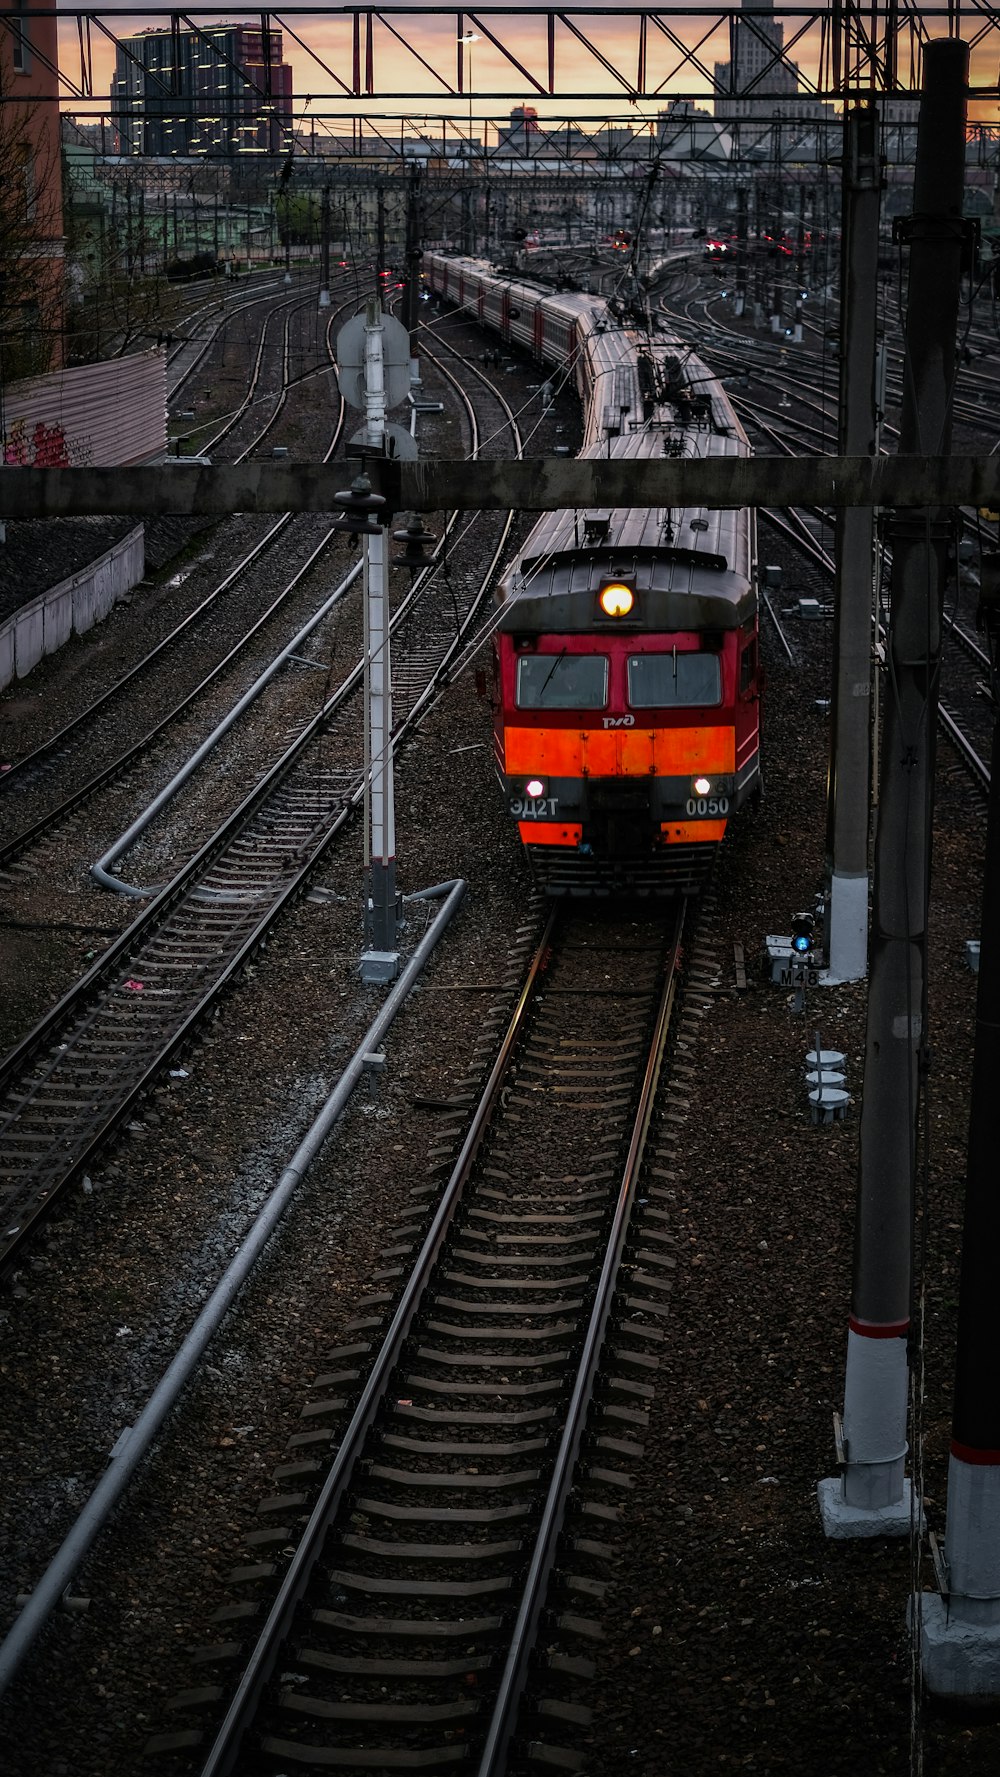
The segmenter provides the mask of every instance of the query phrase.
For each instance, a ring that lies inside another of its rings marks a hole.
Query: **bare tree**
[[[4,89],[9,83],[0,60],[0,377],[5,382],[47,371],[61,336],[62,284],[59,154],[48,149],[46,133],[35,128],[33,104],[11,98]]]
[[[168,334],[178,311],[179,294],[167,280],[162,267],[163,243],[148,205],[143,168],[114,168],[107,180],[84,181],[67,160],[64,182],[70,304],[66,320],[70,355],[76,362],[121,355]]]

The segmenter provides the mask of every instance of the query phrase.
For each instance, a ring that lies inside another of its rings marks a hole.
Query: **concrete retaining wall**
[[[82,633],[105,618],[115,603],[142,578],[145,570],[144,527],[140,524],[114,547],[78,573],[39,596],[0,623],[0,691],[16,678],[25,678],[43,657],[60,649],[73,632]]]

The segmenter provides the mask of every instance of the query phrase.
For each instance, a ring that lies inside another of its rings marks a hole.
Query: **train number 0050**
[[[726,795],[718,797],[709,797],[689,798],[686,803],[686,812],[688,816],[726,816],[729,811],[729,799]]]

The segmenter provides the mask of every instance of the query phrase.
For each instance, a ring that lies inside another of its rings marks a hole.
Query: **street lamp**
[[[458,36],[460,80],[464,76],[463,46],[468,46],[468,136],[467,155],[470,180],[462,194],[463,214],[463,250],[474,255],[476,246],[475,235],[475,216],[476,194],[471,184],[473,145],[473,58],[472,45],[481,39],[475,31],[466,31]]]
[[[469,102],[468,111],[468,128],[469,132],[468,147],[468,156],[471,162],[472,155],[473,125],[473,82],[472,78],[473,62],[473,56],[472,45],[480,40],[480,35],[472,31],[466,31],[457,38],[457,44],[462,45],[468,45],[468,79],[467,86]]]

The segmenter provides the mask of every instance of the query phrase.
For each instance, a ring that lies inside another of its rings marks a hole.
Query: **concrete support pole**
[[[381,526],[366,538],[364,588],[365,614],[365,707],[368,715],[366,777],[369,788],[370,840],[365,926],[368,948],[361,964],[364,979],[386,981],[394,979],[398,968],[392,732],[392,712],[385,528]],[[366,444],[371,451],[380,451],[384,447],[386,410],[381,307],[377,297],[367,303],[365,333]]]
[[[829,884],[828,977],[832,982],[862,979],[866,973],[868,935],[873,583],[873,509],[869,507],[838,510],[835,529],[834,661],[827,836]],[[873,105],[848,111],[844,121],[839,449],[874,456],[876,449],[875,363],[877,338],[878,240],[881,175],[878,113]]]
[[[746,306],[748,237],[747,214],[747,188],[742,182],[737,189],[736,296],[735,312],[738,318],[744,314]]]
[[[320,309],[330,308],[330,185],[324,185],[321,196],[321,219],[320,224],[321,242],[320,285],[318,305]]]
[[[876,852],[854,1268],[842,1431],[842,1475],[819,1484],[825,1532],[837,1538],[909,1533],[911,1518],[911,1487],[905,1476],[911,1276],[919,1073],[926,1054],[926,953],[935,726],[941,621],[947,558],[947,516],[937,509],[915,513],[893,527],[892,617],[887,642],[890,694],[885,703],[879,828]],[[948,454],[964,232],[962,220],[968,47],[955,38],[928,43],[918,131],[905,343],[899,454]]]
[[[1000,1091],[1000,938],[995,921],[1000,902],[1000,718],[998,660],[1000,652],[1000,586],[996,586],[988,612],[993,662],[994,722],[966,1189],[952,1437],[948,1474],[943,1596],[922,1594],[911,1602],[911,1610],[919,1610],[922,1670],[928,1690],[937,1695],[1000,1703],[1000,1373],[996,1321],[996,1266],[1000,1243]],[[988,598],[984,563],[983,603]]]
[[[411,393],[416,399],[421,385],[419,358],[416,351],[420,286],[420,264],[422,256],[422,212],[419,164],[413,164],[408,177],[405,240],[405,286],[402,319],[409,335],[410,347],[410,375]]]
[[[421,211],[420,166],[414,163],[409,172],[407,190],[404,275],[405,279],[402,320],[410,336],[411,354],[415,345],[415,333],[417,327],[421,249]]]

